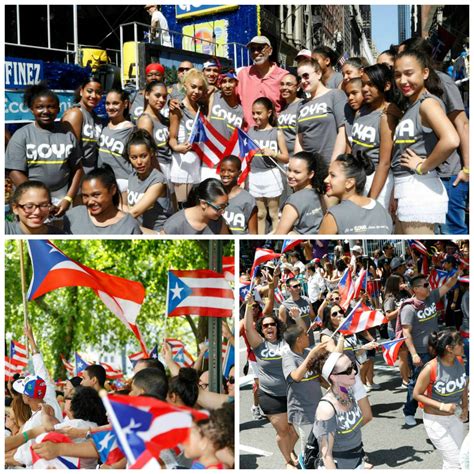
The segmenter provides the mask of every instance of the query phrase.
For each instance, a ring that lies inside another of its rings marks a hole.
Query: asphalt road
[[[369,392],[369,397],[374,417],[372,421],[362,428],[364,448],[375,469],[399,468],[406,469],[441,469],[442,464],[441,457],[431,444],[424,430],[421,410],[417,410],[417,425],[413,427],[404,426],[404,417],[402,407],[406,399],[406,389],[396,389],[401,383],[397,367],[387,366],[381,355],[378,354],[375,363],[375,382],[381,385],[380,389]],[[285,469],[284,461],[275,441],[275,431],[267,420],[254,421],[250,412],[252,401],[252,381],[240,373],[240,469]],[[246,352],[240,351],[240,367],[244,367]],[[240,348],[246,347],[241,339]]]

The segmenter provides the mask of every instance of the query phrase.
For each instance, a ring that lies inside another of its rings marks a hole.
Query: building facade
[[[411,13],[409,5],[398,5],[398,39],[400,43],[404,41],[412,36],[411,31]]]

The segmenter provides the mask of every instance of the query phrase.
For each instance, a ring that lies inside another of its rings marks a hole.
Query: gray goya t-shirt
[[[437,358],[437,368],[436,379],[432,386],[431,399],[444,403],[450,403],[459,404],[461,401],[463,393],[467,383],[467,375],[464,365],[459,362],[456,358],[452,367],[443,364],[440,358]]]
[[[90,112],[81,104],[77,105],[82,112],[83,118],[81,136],[81,145],[83,157],[82,162],[85,174],[86,173],[97,167],[98,151],[98,142],[102,129],[102,124],[100,120],[94,112]]]
[[[329,78],[325,86],[330,89],[337,89],[343,80],[343,76],[340,72],[334,71],[334,72]]]
[[[314,234],[318,232],[323,215],[319,195],[312,189],[303,189],[290,195],[284,204],[283,207],[287,205],[292,206],[298,214],[298,218],[294,225],[293,230],[300,234]]]
[[[140,92],[137,91],[133,99],[132,103],[130,107],[130,120],[135,124],[140,116],[143,114],[144,110],[144,95]]]
[[[135,127],[122,128],[118,129],[112,129],[108,126],[103,129],[99,139],[99,146],[98,165],[101,166],[107,164],[111,166],[117,179],[128,179],[131,174],[133,169],[129,161],[124,157],[125,153],[125,147],[130,136],[135,129]]]
[[[137,221],[129,214],[125,214],[120,221],[111,225],[103,227],[96,226],[91,220],[87,210],[86,206],[77,206],[68,211],[64,217],[64,229],[66,233],[74,234],[97,235],[131,235],[142,234],[142,232]]]
[[[338,234],[392,234],[393,228],[392,220],[386,209],[382,205],[376,201],[372,208],[367,208],[361,207],[349,200],[344,200],[339,204],[328,209],[328,213],[332,215],[336,221]]]
[[[285,397],[287,393],[286,382],[282,367],[282,353],[283,349],[286,345],[286,341],[280,340],[276,343],[272,343],[268,341],[264,341],[257,347],[253,349],[257,361],[258,367],[259,381],[260,389],[264,392],[271,395]]]
[[[266,130],[260,130],[255,127],[251,127],[248,132],[248,136],[262,149],[265,148],[269,148],[278,153],[278,132],[277,128],[273,128]],[[271,159],[260,152],[257,152],[254,156],[251,162],[251,171],[259,171],[271,169],[276,167],[275,159]]]
[[[53,197],[61,198],[66,195],[72,170],[81,162],[81,151],[75,136],[71,131],[66,130],[64,124],[55,121],[50,130],[40,128],[33,123],[26,125],[15,132],[9,142],[5,156],[5,168],[9,170],[17,170],[26,174],[29,180],[42,181],[50,190]]]
[[[166,180],[162,173],[155,169],[152,169],[150,175],[143,180],[139,178],[136,172],[134,171],[128,180],[128,187],[127,202],[130,207],[136,205],[151,186],[162,183],[166,185]],[[145,211],[137,220],[143,227],[154,230],[161,230],[166,219],[171,215],[169,199],[165,196],[157,199],[153,206]]]
[[[209,223],[203,230],[199,231],[192,227],[188,221],[185,214],[185,209],[182,209],[165,221],[163,228],[165,234],[169,235],[173,234],[182,235],[215,234],[220,234],[221,226],[222,228],[223,217],[219,217],[217,221],[211,220]]]
[[[214,127],[227,141],[231,136],[235,128],[242,128],[243,120],[243,109],[241,103],[233,107],[228,104],[220,91],[216,91],[214,94],[213,104],[209,116],[209,121]]]
[[[163,123],[155,118],[150,116],[147,112],[141,115],[144,115],[150,118],[153,124],[153,136],[157,150],[157,155],[158,161],[167,164],[171,162],[172,156],[171,148],[169,146],[169,125],[167,125],[168,120],[163,116]]]
[[[301,100],[297,99],[295,102],[288,105],[281,111],[278,117],[277,122],[278,123],[277,128],[282,131],[290,155],[294,153],[294,149],[296,137],[296,122],[297,118],[298,110]]]
[[[431,333],[438,330],[438,312],[436,308],[436,304],[440,299],[439,289],[433,290],[425,301],[425,309],[416,310],[412,305],[405,305],[402,309],[400,315],[400,321],[402,325],[410,325],[414,347],[419,354],[428,354],[428,338]]]
[[[229,200],[229,204],[224,214],[224,218],[233,234],[248,234],[248,222],[252,212],[256,207],[256,199],[247,191],[242,189],[238,194]]]
[[[303,150],[312,153],[320,153],[328,165],[331,159],[339,128],[344,125],[345,118],[344,113],[344,107],[347,102],[346,95],[341,90],[335,89],[329,91],[322,95],[311,100],[300,103],[298,114],[296,132],[301,135],[301,145]]]
[[[372,161],[376,166],[379,162],[380,146],[380,122],[383,110],[378,110],[370,111],[367,107],[363,107],[356,115],[351,128],[352,154],[356,155],[358,151],[364,152]]]
[[[315,420],[315,414],[317,406],[322,396],[321,388],[318,375],[310,371],[306,372],[303,378],[298,383],[293,379],[290,374],[299,367],[304,361],[309,353],[309,349],[305,349],[302,355],[294,352],[287,345],[282,352],[282,364],[283,372],[287,382],[287,389],[288,421],[295,424],[313,424]]]
[[[24,234],[22,230],[18,221],[13,222],[5,221],[5,234],[8,235],[22,235]],[[52,225],[47,225],[47,234],[65,234],[65,232],[58,228]]]

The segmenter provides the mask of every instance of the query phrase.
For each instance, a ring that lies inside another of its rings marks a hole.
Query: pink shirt
[[[282,109],[283,103],[280,97],[280,83],[282,79],[289,72],[274,64],[274,68],[266,76],[262,78],[258,75],[257,70],[255,66],[251,66],[241,69],[238,74],[238,85],[237,90],[243,108],[245,121],[247,122],[249,128],[255,125],[252,116],[252,105],[255,100],[262,96],[271,99],[275,105],[277,114]]]

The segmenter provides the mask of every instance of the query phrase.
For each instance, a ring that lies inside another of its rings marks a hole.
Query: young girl
[[[348,81],[344,90],[347,97],[347,102],[344,107],[344,115],[345,119],[344,123],[346,136],[346,151],[350,152],[352,141],[352,128],[356,114],[359,111],[363,104],[364,99],[362,93],[362,82],[360,78],[353,78]]]
[[[125,200],[128,182],[128,179],[132,172],[132,167],[130,163],[124,156],[126,143],[134,129],[133,123],[128,120],[129,104],[127,91],[113,89],[108,92],[106,99],[105,106],[109,119],[107,126],[103,129],[99,139],[99,148],[98,165],[102,167],[105,163],[112,168],[123,200]]]
[[[191,151],[191,145],[188,141],[191,130],[200,106],[199,102],[207,90],[207,83],[203,73],[194,69],[190,69],[185,75],[183,84],[186,94],[181,107],[170,110],[170,129],[169,144],[173,152],[171,166],[170,178],[175,191],[178,207],[182,208],[188,197],[190,191],[193,185],[201,181],[200,169],[201,165],[200,159],[195,152]]]
[[[171,215],[169,199],[166,198],[167,190],[165,176],[153,166],[155,159],[155,148],[152,136],[145,130],[136,130],[131,135],[126,147],[126,155],[130,162],[134,170],[128,180],[128,190],[127,197],[128,211],[144,228],[156,231],[161,230],[166,219]]]
[[[343,80],[340,87],[344,90],[349,81],[354,78],[360,78],[362,75],[363,69],[369,65],[364,58],[355,57],[351,57],[345,61],[341,71],[343,78]]]
[[[248,136],[260,147],[261,152],[255,154],[251,162],[251,170],[249,174],[249,193],[256,198],[258,210],[258,234],[266,234],[266,226],[267,212],[272,220],[272,231],[276,229],[278,222],[278,213],[279,199],[283,191],[283,184],[281,172],[277,165],[277,161],[284,163],[288,163],[288,153],[283,133],[273,126],[276,120],[273,102],[265,97],[260,97],[252,105],[252,116],[256,125],[248,130]]]
[[[81,188],[82,199],[85,206],[78,206],[70,210],[64,217],[64,229],[66,233],[77,234],[90,234],[119,235],[142,234],[137,221],[129,214],[123,212],[119,208],[121,197],[115,176],[110,166],[105,165],[90,172],[84,177]]]
[[[322,70],[316,60],[304,60],[298,66],[298,74],[301,79],[301,87],[305,93],[309,94],[309,99],[303,102],[299,110],[297,121],[297,136],[295,147],[295,153],[303,150],[311,154],[319,153],[328,165],[335,156],[345,152],[344,107],[347,101],[344,92],[339,89],[328,89],[321,81]]]
[[[31,180],[23,183],[17,187],[12,197],[12,208],[13,212],[17,217],[19,221],[11,222],[5,221],[6,234],[63,234],[60,229],[44,223],[49,217],[53,207],[51,203],[51,195],[49,190],[42,182]]]
[[[152,81],[146,85],[144,96],[146,106],[144,112],[138,119],[137,124],[137,128],[145,130],[153,137],[157,150],[157,157],[160,170],[166,178],[169,183],[170,181],[171,160],[172,156],[169,144],[169,119],[163,116],[162,112],[167,102],[167,88],[162,82]]]
[[[9,172],[9,177],[16,187],[28,180],[35,180],[43,182],[51,192],[53,203],[56,207],[53,215],[60,218],[70,206],[78,190],[83,173],[81,161],[82,154],[76,138],[66,125],[55,120],[59,112],[59,97],[44,84],[39,84],[26,89],[24,96],[24,102],[29,108],[35,118],[34,122],[17,130],[9,141],[5,158],[5,167]]]
[[[390,167],[393,144],[393,135],[401,113],[397,106],[392,103],[393,91],[392,87],[393,81],[393,73],[386,65],[375,65],[365,68],[362,77],[362,91],[364,99],[364,105],[356,114],[352,128],[352,154],[356,155],[358,151],[364,152],[373,162],[376,171],[367,177],[365,189],[365,194],[379,202],[388,210],[393,186],[393,176],[390,171]]]
[[[391,217],[381,204],[370,198],[363,196],[366,179],[366,175],[372,173],[374,168],[372,161],[360,152],[357,157],[349,154],[340,155],[332,162],[329,168],[329,174],[325,181],[327,196],[339,198],[341,203],[329,208],[322,221],[319,233],[324,234],[391,234],[393,226]]]
[[[323,160],[320,155],[314,155],[304,152],[299,152],[290,158],[288,168],[288,184],[293,190],[293,194],[291,194],[283,205],[281,218],[275,233],[278,234],[287,234],[291,232],[301,234],[316,234],[323,216],[322,205],[322,196],[324,193],[324,185],[323,181],[327,174],[327,168]]]
[[[86,79],[77,91],[75,96],[76,104],[66,111],[62,118],[62,122],[66,122],[70,124],[73,132],[81,146],[83,155],[82,162],[85,174],[97,166],[98,150],[98,142],[102,129],[102,125],[94,110],[101,100],[102,94],[102,86],[99,79],[92,77]]]
[[[440,99],[431,93],[440,94],[439,81],[435,73],[429,66],[428,60],[423,54],[416,51],[405,51],[395,58],[395,83],[408,102],[408,107],[395,131],[392,164],[394,176],[394,197],[396,205],[398,232],[408,234],[433,234],[436,223],[444,224],[448,203],[447,194],[435,168],[446,160],[459,145],[459,137],[454,127],[444,112]]]
[[[186,208],[179,211],[168,219],[165,223],[161,233],[169,235],[171,234],[182,235],[210,234],[228,234],[229,230],[223,216],[224,212],[228,205],[228,196],[222,184],[219,180],[212,178],[208,178],[192,189],[189,195],[189,199],[185,205]]]
[[[255,198],[247,191],[238,186],[237,182],[241,174],[241,161],[237,156],[230,155],[223,158],[220,167],[220,177],[229,199],[229,204],[224,214],[224,218],[233,234],[257,234],[257,208]]]
[[[278,129],[282,131],[285,138],[285,141],[290,155],[294,154],[294,149],[296,137],[296,121],[301,99],[297,95],[299,80],[294,74],[288,74],[283,77],[280,83],[280,94],[285,104],[283,108],[280,112],[277,119]]]

